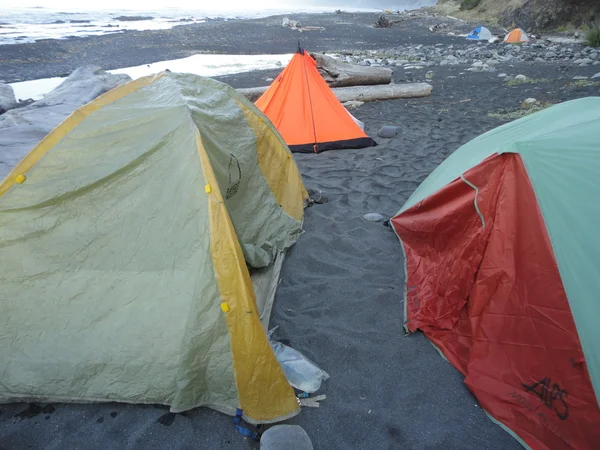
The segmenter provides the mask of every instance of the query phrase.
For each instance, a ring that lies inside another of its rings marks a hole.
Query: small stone
[[[433,79],[435,74],[434,73],[433,71],[429,71],[425,74],[425,78],[428,79]]]
[[[600,65],[600,61],[596,61],[591,65],[595,66]]]
[[[586,65],[593,63],[593,60],[589,58],[582,58],[574,61],[574,64],[581,65],[583,64]]]
[[[260,450],[314,450],[311,440],[303,428],[297,425],[275,425],[265,431],[262,435],[260,442]]]
[[[397,135],[400,131],[400,127],[394,126],[383,126],[377,133],[378,136],[382,138],[392,138]]]
[[[481,68],[484,64],[483,62],[479,61],[478,61],[474,63],[473,62],[472,67],[478,68]]]
[[[365,103],[361,101],[348,101],[343,103],[343,105],[348,109],[355,109],[363,105]]]
[[[524,75],[521,74],[514,77],[516,78],[513,79],[521,81],[527,80],[527,77]]]
[[[384,218],[381,214],[377,213],[368,213],[363,216],[363,218],[366,220],[372,222],[378,222],[384,220]]]
[[[497,76],[501,78],[507,77],[507,74],[505,73],[501,73]]]
[[[599,53],[597,52],[592,52],[591,54],[590,52],[589,58],[593,60],[597,60],[599,57]]]
[[[523,102],[526,104],[533,104],[537,103],[537,100],[534,98],[528,98]]]
[[[275,80],[272,78],[266,78],[265,81],[267,82],[271,82]]]
[[[600,78],[600,72],[598,73],[597,73],[590,78],[595,79],[596,79]]]
[[[575,80],[587,80],[588,78],[589,77],[581,76],[576,76],[572,78]]]
[[[550,59],[555,58],[558,56],[557,54],[551,51],[547,52],[546,53],[544,56],[546,59]]]
[[[540,57],[536,57],[535,60],[535,62],[545,62],[545,59]]]

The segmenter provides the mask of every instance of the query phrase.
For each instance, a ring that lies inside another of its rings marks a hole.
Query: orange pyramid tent
[[[507,34],[504,40],[505,42],[510,43],[518,43],[529,42],[529,39],[527,35],[522,29],[518,28],[516,28]]]
[[[307,153],[337,149],[370,147],[377,145],[357,124],[355,120],[340,102],[319,73],[315,61],[309,54],[299,47],[288,65],[273,82],[267,91],[254,104],[270,119],[292,151]]]

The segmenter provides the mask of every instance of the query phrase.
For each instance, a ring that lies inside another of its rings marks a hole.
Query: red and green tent
[[[465,376],[465,382],[488,414],[527,447],[538,449],[592,449],[600,444],[600,96],[560,104],[485,133],[454,152],[417,189],[391,222],[402,244],[406,259],[405,328],[411,332],[421,329],[442,355]]]

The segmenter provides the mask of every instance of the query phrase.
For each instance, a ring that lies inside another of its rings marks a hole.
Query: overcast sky
[[[265,8],[283,8],[287,5],[305,6],[309,5],[318,6],[329,6],[342,5],[347,7],[368,8],[400,7],[409,5],[420,6],[424,4],[433,4],[436,0],[278,0],[226,0],[222,1],[208,0],[102,0],[82,2],[82,0],[0,0],[0,8],[21,7],[42,6],[54,9],[74,10],[81,9],[85,10],[96,9],[123,9],[142,10],[163,9],[167,7],[176,7],[185,9],[208,10],[214,9],[219,10],[257,10]]]

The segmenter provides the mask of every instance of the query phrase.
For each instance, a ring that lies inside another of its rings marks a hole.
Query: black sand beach
[[[520,449],[518,442],[490,421],[464,385],[461,374],[439,356],[421,333],[403,336],[403,257],[399,242],[389,227],[362,219],[365,213],[378,212],[388,217],[396,213],[420,182],[453,151],[474,137],[507,121],[507,113],[521,110],[521,101],[534,96],[541,104],[600,94],[599,83],[578,83],[571,78],[577,75],[589,77],[600,70],[598,66],[562,68],[558,62],[505,64],[496,72],[470,73],[465,64],[412,70],[414,79],[424,80],[426,70],[433,70],[433,95],[428,98],[367,103],[352,112],[381,145],[372,149],[333,151],[317,155],[295,155],[307,188],[320,189],[330,202],[306,209],[305,232],[286,259],[273,313],[272,326],[279,325],[277,335],[320,365],[331,377],[321,388],[327,398],[319,409],[307,408],[289,423],[302,425],[318,449]],[[281,27],[281,18],[242,22],[216,22],[174,29],[170,32],[127,33],[116,36],[0,47],[0,77],[12,81],[64,74],[85,62],[103,65],[107,69],[185,56],[198,51],[217,51],[221,53],[285,53],[300,39],[309,50],[378,49],[409,42],[424,44],[464,44],[464,39],[427,32],[428,20],[387,30],[370,29],[374,15],[320,15],[297,18],[308,25],[326,26],[325,32],[298,33]],[[89,449],[134,448],[254,449],[258,445],[237,434],[230,417],[204,408],[173,416],[163,407],[108,404],[92,405],[12,405],[0,405],[0,448]],[[220,77],[235,87],[261,86],[276,70]],[[393,139],[377,139],[376,132],[383,125],[399,125],[403,131]],[[499,71],[527,76],[536,82],[509,84],[497,76]],[[398,68],[393,75],[397,82],[407,79],[404,69]]]

